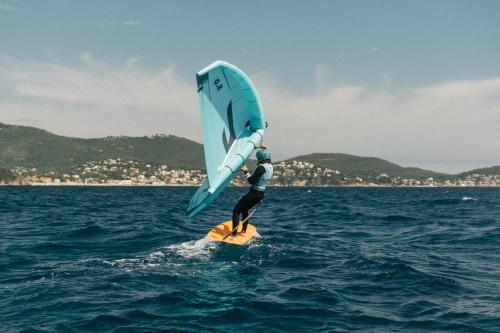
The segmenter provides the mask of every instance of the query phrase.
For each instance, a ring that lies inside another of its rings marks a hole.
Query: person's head
[[[266,149],[265,148],[261,148],[257,151],[256,156],[258,163],[266,163],[264,162],[270,163],[271,161],[271,156],[270,152]]]

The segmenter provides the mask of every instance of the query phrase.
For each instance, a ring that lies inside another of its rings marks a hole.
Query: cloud
[[[14,11],[18,10],[18,8],[12,5],[8,4],[0,4],[0,11]]]
[[[331,78],[332,75],[330,66],[322,64],[317,64],[319,65],[314,66],[314,79],[317,86],[322,87],[326,85],[330,82]]]
[[[421,94],[432,96],[439,99],[445,99],[449,100],[454,99],[464,99],[468,100],[473,99],[473,100],[485,98],[490,95],[493,96],[497,96],[500,90],[500,78],[489,79],[472,81],[460,81],[443,83],[422,88],[417,91]]]
[[[131,26],[133,27],[142,25],[142,22],[134,20],[128,20],[120,22],[121,25],[127,26]]]
[[[121,21],[107,21],[96,26],[101,29],[108,27],[138,27],[142,26],[142,22],[137,20],[123,20]]]
[[[312,152],[342,152],[381,157],[407,165],[434,168],[449,172],[463,171],[465,167],[499,164],[500,136],[498,129],[500,122],[500,79],[492,79],[449,82],[399,91],[393,89],[358,86],[338,86],[327,88],[323,87],[306,96],[283,90],[273,82],[257,79],[255,83],[259,90],[270,122],[267,139],[277,151],[286,151],[288,156]]]
[[[260,93],[270,127],[266,135],[266,141],[278,159],[313,152],[342,152],[386,158],[395,162],[445,171],[462,171],[466,168],[499,164],[498,155],[500,148],[500,78],[446,82],[396,91],[393,84],[376,87],[357,85],[329,85],[330,72],[327,66],[321,65],[315,68],[316,88],[306,91],[297,91],[284,88],[272,73],[248,73]],[[174,63],[154,71],[141,67],[141,57],[133,57],[121,64],[111,64],[98,60],[89,53],[83,53],[77,63],[70,65],[58,63],[25,61],[3,56],[0,62],[0,121],[33,125],[64,135],[88,137],[124,134],[133,135],[168,133],[186,137],[201,142],[201,135],[195,84],[192,80],[180,76]]]
[[[153,73],[130,63],[136,62],[129,59],[128,64],[112,65],[98,61],[87,53],[82,55],[80,64],[71,66],[53,63],[39,62],[25,62],[6,57],[0,58],[0,85],[3,89],[5,97],[0,102],[0,121],[6,121],[10,118],[31,116],[35,119],[45,119],[42,125],[55,132],[67,135],[90,136],[102,136],[110,134],[125,134],[142,135],[148,133],[170,133],[199,139],[196,89],[192,84],[178,77],[175,65],[168,65]]]

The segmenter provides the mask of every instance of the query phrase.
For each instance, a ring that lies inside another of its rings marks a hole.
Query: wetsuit
[[[232,217],[233,229],[233,235],[235,235],[240,219],[240,214],[242,215],[242,219],[245,220],[249,215],[248,211],[254,206],[264,199],[266,187],[272,176],[273,168],[269,160],[265,160],[259,163],[253,174],[246,173],[247,179],[252,186],[249,192],[240,199],[234,208]],[[243,225],[242,232],[246,232],[246,229],[249,222],[249,218]]]

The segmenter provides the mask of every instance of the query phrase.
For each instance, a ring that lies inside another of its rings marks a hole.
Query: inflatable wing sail
[[[197,73],[198,95],[202,125],[207,177],[192,198],[187,209],[188,216],[192,217],[206,207],[218,196],[237,173],[256,147],[261,143],[265,128],[265,121],[259,97],[255,88],[246,75],[236,67],[226,62],[217,61]]]

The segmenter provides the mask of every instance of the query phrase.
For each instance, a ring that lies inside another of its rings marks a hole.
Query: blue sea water
[[[500,332],[500,189],[374,188],[272,188],[253,220],[261,236],[245,247],[211,242],[203,238],[207,231],[229,217],[234,202],[247,190],[231,188],[199,217],[188,219],[183,212],[195,188],[147,187],[0,187],[0,332]]]

